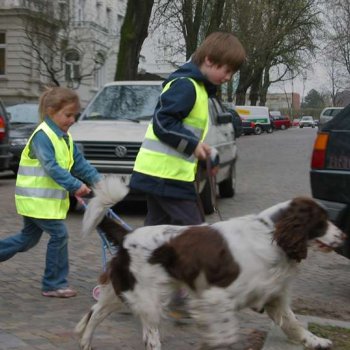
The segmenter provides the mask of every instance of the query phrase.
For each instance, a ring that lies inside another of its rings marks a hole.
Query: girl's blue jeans
[[[46,258],[46,265],[44,275],[42,281],[42,290],[45,291],[57,290],[68,286],[67,278],[69,270],[68,253],[68,233],[63,220],[49,219],[40,219],[29,217],[23,217],[24,221],[23,229],[17,234],[0,241],[0,262],[7,260],[19,252],[24,252],[35,246],[39,241],[44,231],[48,233],[50,237],[47,247]]]

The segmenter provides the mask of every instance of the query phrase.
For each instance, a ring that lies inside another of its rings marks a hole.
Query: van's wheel
[[[281,130],[285,130],[286,128],[286,126],[282,124],[281,126]]]
[[[230,177],[218,184],[220,197],[225,198],[230,198],[234,197],[235,193],[236,185],[236,167],[234,164],[230,172]]]
[[[214,204],[212,201],[210,184],[208,180],[207,180],[201,193],[200,192],[200,197],[202,204],[204,212],[206,215],[211,214],[214,212]]]
[[[272,126],[269,126],[266,130],[267,133],[272,133],[273,131],[273,130]]]
[[[255,135],[260,135],[262,133],[262,129],[261,126],[257,125],[254,127],[254,131]]]

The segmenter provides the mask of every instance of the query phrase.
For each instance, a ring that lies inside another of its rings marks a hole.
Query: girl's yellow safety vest
[[[135,161],[134,170],[141,173],[161,178],[192,182],[195,180],[198,160],[194,155],[188,156],[178,151],[174,148],[160,141],[153,131],[153,126],[151,121],[146,132],[144,140]],[[189,79],[194,85],[196,93],[196,100],[194,105],[188,116],[183,121],[184,127],[192,132],[199,140],[203,141],[207,133],[209,120],[208,94],[203,83],[194,80],[190,78],[179,78],[182,79]],[[174,79],[166,84],[162,92],[167,91]]]
[[[46,122],[42,122],[36,129],[27,143],[22,153],[17,176],[15,195],[16,208],[18,213],[24,216],[46,219],[65,219],[69,208],[69,193],[45,172],[38,159],[30,159],[29,154],[30,150],[29,146],[33,137],[37,131],[43,130],[51,141],[54,147],[56,161],[62,168],[70,171],[74,163],[73,152],[73,141],[71,135],[68,133],[68,140],[69,148],[63,137],[58,137],[54,131],[48,126]]]

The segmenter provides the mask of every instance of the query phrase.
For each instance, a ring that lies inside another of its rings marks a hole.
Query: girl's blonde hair
[[[75,103],[80,106],[80,102],[79,97],[76,92],[68,88],[62,87],[47,87],[40,97],[39,102],[39,107],[40,119],[42,122],[47,114],[48,116],[48,108],[51,108],[53,112],[56,112],[63,108],[66,104]]]
[[[234,72],[238,71],[246,59],[246,54],[245,50],[243,46],[236,36],[231,33],[225,32],[214,32],[207,36],[201,45],[197,48],[192,57],[192,61],[198,66],[200,67],[203,63],[206,57],[213,63],[220,67],[226,64]]]

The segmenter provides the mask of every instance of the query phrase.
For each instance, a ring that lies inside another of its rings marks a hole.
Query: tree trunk
[[[139,61],[139,57],[143,42],[148,35],[148,28],[154,0],[128,0],[126,13],[121,30],[121,36],[120,40],[118,58],[115,77],[115,80],[136,80]]]
[[[256,106],[259,98],[259,93],[261,78],[259,77],[257,77],[253,82],[251,85],[250,90],[250,96],[249,94],[250,103],[252,106]]]

